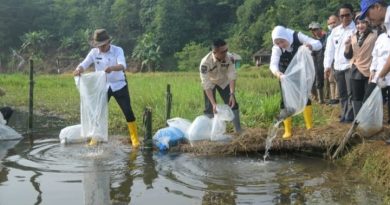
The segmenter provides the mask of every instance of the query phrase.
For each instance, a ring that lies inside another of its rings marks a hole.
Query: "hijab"
[[[272,34],[272,39],[274,46],[275,44],[275,40],[278,39],[282,39],[286,40],[289,44],[289,46],[290,48],[293,42],[293,37],[294,31],[288,28],[281,26],[277,26],[273,29]]]

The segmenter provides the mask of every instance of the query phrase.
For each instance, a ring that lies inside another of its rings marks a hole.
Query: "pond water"
[[[32,140],[28,137],[18,141],[6,141],[0,142],[0,204],[54,204],[58,205],[67,204],[134,204],[139,205],[164,204],[177,205],[198,204],[208,205],[221,204],[344,204],[381,204],[383,195],[368,184],[365,180],[358,177],[355,172],[333,164],[321,159],[292,155],[272,156],[268,162],[263,162],[263,153],[246,156],[224,157],[196,156],[186,153],[161,153],[144,150],[133,150],[126,144],[122,144],[118,137],[111,137],[109,142],[92,148],[84,144],[60,145],[58,137],[60,128],[65,127],[64,122],[55,118],[37,121],[35,132]],[[16,128],[20,132],[25,129],[20,121],[24,116],[16,114],[11,122],[11,126]]]

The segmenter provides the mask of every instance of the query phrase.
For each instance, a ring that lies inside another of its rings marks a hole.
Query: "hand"
[[[105,71],[107,73],[111,73],[113,71],[112,66],[111,68],[110,66],[106,68]]]
[[[278,71],[275,73],[275,75],[280,81],[284,76],[284,74],[282,72]]]
[[[217,113],[216,106],[216,104],[212,104],[213,112],[215,115]]]
[[[76,76],[80,76],[81,74],[82,72],[83,74],[83,69],[78,68],[74,70],[73,75]]]
[[[234,107],[236,103],[235,99],[234,94],[231,94],[229,100],[229,105],[232,109]]]
[[[313,48],[311,44],[305,44],[306,47],[310,50],[314,49]]]
[[[350,35],[346,41],[345,40],[345,45],[346,47],[351,45],[351,37]]]
[[[374,79],[376,71],[375,73],[375,71],[371,71],[370,73],[368,82],[370,82]]]
[[[332,68],[327,68],[324,72],[325,77],[327,80],[330,76],[330,72],[331,70],[330,69]]]

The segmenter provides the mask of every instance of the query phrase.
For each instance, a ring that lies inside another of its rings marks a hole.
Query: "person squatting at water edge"
[[[216,106],[217,104],[215,95],[217,90],[226,105],[227,104],[231,107],[234,114],[233,124],[234,126],[234,131],[238,133],[241,132],[241,129],[239,113],[239,106],[237,101],[235,97],[235,83],[237,76],[233,57],[228,51],[228,47],[226,42],[222,39],[217,39],[213,41],[212,47],[212,51],[207,54],[201,61],[199,69],[200,73],[201,85],[204,91],[204,95],[205,107],[204,114],[210,118],[216,113]]]
[[[92,64],[94,64],[95,71],[105,71],[107,76],[107,82],[108,102],[112,96],[113,96],[121,109],[127,121],[130,138],[132,145],[135,148],[139,147],[140,143],[138,138],[137,127],[134,114],[131,106],[127,80],[125,75],[126,63],[123,50],[122,48],[111,44],[112,37],[110,37],[105,29],[98,29],[94,31],[92,43],[90,44],[95,48],[92,48],[84,60],[77,67],[74,72],[75,76],[79,75]],[[89,144],[92,145],[96,145],[97,141],[93,138]]]
[[[2,124],[6,124],[4,125],[8,124],[9,120],[11,117],[13,113],[13,112],[12,108],[8,107],[3,107],[1,108],[0,109],[0,123]],[[1,87],[0,90],[0,97],[4,96],[6,93]]]
[[[344,54],[345,48],[345,42],[352,36],[355,31],[355,23],[352,21],[353,17],[353,6],[349,4],[345,4],[340,7],[339,11],[339,15],[341,20],[341,24],[332,30],[331,34],[328,37],[325,52],[324,60],[325,76],[329,77],[331,68],[332,70],[332,64],[333,64],[336,81],[339,93],[341,109],[340,118],[340,122],[345,122],[349,123],[353,121],[354,117],[352,106],[350,100],[351,95],[350,80],[351,77],[349,72],[350,68],[349,60],[345,58]]]
[[[360,15],[355,16],[355,22],[357,30],[345,43],[345,49],[344,56],[348,59],[350,59],[350,63],[351,67],[350,69],[351,77],[350,82],[352,94],[352,104],[354,115],[356,117],[358,113],[363,104],[364,96],[368,86],[368,81],[370,74],[369,68],[371,64],[372,58],[372,53],[375,43],[377,39],[377,34],[373,32],[370,25],[368,21],[359,19]]]
[[[372,54],[373,59],[370,68],[370,83],[367,90],[365,96],[365,100],[369,96],[374,89],[378,81],[384,81],[385,87],[387,95],[387,102],[388,110],[390,110],[390,103],[389,99],[390,95],[390,73],[388,72],[390,69],[390,6],[382,0],[361,0],[361,14],[360,19],[366,19],[370,21],[373,26],[378,26],[383,23],[386,31],[378,35]],[[388,112],[388,124],[390,124],[390,112]]]
[[[303,45],[307,46],[310,50],[315,51],[319,51],[322,47],[321,42],[312,38],[311,38],[300,32],[297,32],[285,27],[281,26],[276,26],[272,32],[272,40],[273,44],[271,57],[270,68],[271,72],[279,79],[284,78],[284,73],[294,56],[297,52],[299,47]],[[313,126],[312,112],[312,108],[310,99],[309,98],[307,104],[304,109],[303,113],[305,124],[307,129],[311,129]],[[290,116],[283,121],[285,131],[282,137],[285,141],[291,139],[292,135],[292,117]],[[280,106],[282,110],[284,107],[283,95]]]

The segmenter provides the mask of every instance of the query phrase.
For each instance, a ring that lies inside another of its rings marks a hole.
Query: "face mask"
[[[333,27],[330,25],[327,26],[329,31],[332,30]]]

